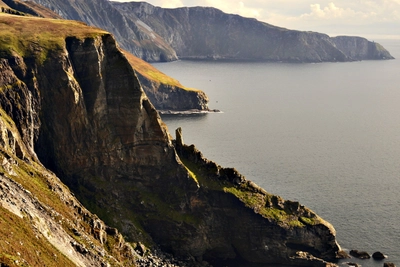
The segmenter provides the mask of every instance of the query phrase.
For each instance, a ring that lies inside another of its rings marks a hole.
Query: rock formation
[[[132,66],[135,70],[138,78],[147,96],[154,105],[157,110],[161,112],[170,110],[175,112],[196,110],[197,111],[209,111],[208,104],[208,97],[204,92],[196,89],[184,87],[176,80],[164,74],[148,63],[134,56],[127,52],[125,55]]]
[[[375,260],[382,260],[386,258],[386,256],[381,252],[377,251],[372,254],[372,258]]]
[[[351,256],[362,259],[370,259],[371,257],[368,252],[356,250],[351,250],[350,253]]]
[[[0,38],[0,86],[2,161],[2,208],[11,221],[22,213],[24,221],[15,231],[24,227],[33,231],[28,240],[37,235],[47,246],[56,247],[61,254],[56,254],[72,264],[101,266],[102,262],[129,263],[134,261],[135,253],[119,232],[130,242],[152,248],[159,247],[182,259],[190,259],[193,264],[206,260],[210,262],[231,259],[260,263],[280,263],[307,266],[334,266],[328,262],[336,259],[340,248],[336,241],[333,227],[304,206],[269,194],[230,168],[223,168],[203,158],[194,146],[185,146],[180,134],[176,142],[172,141],[156,110],[144,93],[130,63],[118,47],[112,35],[102,30],[89,27],[77,22],[0,14],[0,31],[6,38]],[[105,224],[89,212],[68,192],[70,188],[81,203],[100,218]],[[20,193],[23,197],[18,203],[12,192]],[[45,168],[54,172],[69,188],[63,186],[56,176]],[[54,248],[48,252],[47,258],[50,263]],[[144,246],[138,245],[138,251],[144,252]],[[12,245],[0,244],[11,250]],[[24,208],[29,206],[32,211],[25,212]],[[4,233],[6,240],[13,237]]]

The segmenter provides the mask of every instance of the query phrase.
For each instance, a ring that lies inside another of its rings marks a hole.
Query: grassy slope
[[[92,37],[103,34],[107,34],[107,32],[97,28],[87,26],[84,23],[75,21],[61,20],[19,16],[0,13],[0,37],[0,51],[3,53],[9,51],[14,51],[23,56],[28,56],[34,46],[40,47],[41,59],[44,60],[47,54],[48,50],[62,48],[65,42],[65,38],[69,36],[74,36],[78,38]]]
[[[146,78],[154,82],[163,84],[180,88],[186,90],[195,91],[199,91],[198,89],[190,88],[184,86],[177,80],[163,73],[145,61],[139,58],[138,58],[126,51],[123,51],[125,55],[125,56],[137,72]]]

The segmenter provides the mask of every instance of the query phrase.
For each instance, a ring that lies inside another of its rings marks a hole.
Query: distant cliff
[[[34,0],[34,2],[41,4],[51,9],[64,18],[83,21],[91,25],[106,29],[114,35],[122,47],[137,56],[147,61],[169,61],[179,59],[216,59],[296,62],[330,62],[372,59],[389,59],[393,58],[388,51],[378,44],[359,37],[346,37],[346,41],[331,38],[326,34],[311,32],[296,31],[278,27],[253,19],[225,13],[215,8],[199,7],[168,9],[153,6],[144,2],[115,2],[104,0],[91,1],[87,0],[62,1],[54,0]]]
[[[245,262],[290,264],[301,266],[331,266],[341,249],[336,241],[334,228],[309,209],[296,202],[286,201],[263,190],[231,168],[224,168],[203,158],[197,148],[183,144],[181,131],[177,131],[176,141],[171,139],[157,112],[143,91],[131,64],[118,47],[111,34],[76,22],[0,14],[0,143],[0,181],[2,210],[0,219],[4,229],[11,229],[11,233],[0,229],[2,252],[0,262],[15,261],[34,266],[83,266],[128,265],[148,266],[146,250],[159,247],[189,262],[192,266],[231,259]],[[81,203],[98,217],[86,210],[68,190],[72,190]],[[130,243],[125,242],[120,231]],[[55,175],[69,187],[65,187]]]
[[[298,62],[304,62],[347,61],[369,59],[392,59],[391,55],[380,45],[359,37],[331,38],[325,34],[290,30],[278,27],[249,18],[245,18],[237,15],[227,14],[214,8],[202,7],[167,9],[156,7],[144,2],[128,2],[124,3],[112,2],[115,7],[126,17],[146,25],[170,44],[175,50],[180,59],[223,59]]]

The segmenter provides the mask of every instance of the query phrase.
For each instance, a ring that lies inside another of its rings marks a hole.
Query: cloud
[[[228,2],[225,0],[207,0],[207,6],[212,6],[216,8],[220,9],[227,13],[237,14],[246,17],[256,18],[260,18],[261,17],[262,7],[257,8],[255,7],[247,6],[243,1],[231,2],[233,1]]]

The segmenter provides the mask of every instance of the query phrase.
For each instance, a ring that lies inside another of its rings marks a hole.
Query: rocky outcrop
[[[371,257],[368,252],[355,250],[351,250],[350,253],[351,256],[362,259],[370,259]]]
[[[342,51],[351,58],[355,60],[370,60],[389,59],[393,58],[384,47],[377,43],[368,41],[364,38],[357,37],[341,36],[331,38],[336,47]]]
[[[151,101],[157,110],[161,112],[167,111],[171,111],[175,112],[195,110],[204,112],[209,111],[208,104],[209,101],[207,96],[203,91],[185,87],[176,80],[164,74],[148,63],[134,56],[129,53],[125,53],[125,55],[133,68],[134,68],[142,87],[150,101]]]
[[[54,219],[39,229],[60,229],[62,245],[56,247],[63,253],[63,248],[75,250],[78,256],[69,256],[70,262],[99,267],[108,255],[114,256],[116,264],[131,262],[134,252],[118,232],[123,234],[129,242],[145,244],[151,248],[158,246],[180,258],[191,260],[191,265],[232,259],[265,264],[278,263],[302,266],[334,266],[327,261],[335,260],[340,249],[336,241],[334,228],[306,207],[270,194],[245,178],[234,169],[221,167],[205,159],[194,146],[186,146],[180,133],[176,142],[172,141],[156,110],[144,93],[131,65],[109,33],[74,22],[2,15],[0,19],[0,32],[8,32],[8,38],[1,39],[0,102],[3,122],[12,126],[12,133],[17,132],[20,137],[15,142],[15,135],[3,130],[3,146],[10,143],[13,148],[3,156],[4,182],[10,184],[12,179],[21,183],[39,183],[40,187],[22,186],[32,192],[60,213],[66,204],[71,212],[66,212],[67,222],[45,207]],[[102,223],[79,204],[69,193],[69,189],[59,183],[52,173],[47,179],[44,167],[49,168],[72,190],[81,203],[107,224]],[[57,193],[59,200],[45,199],[49,190]],[[47,220],[44,216],[32,211],[31,216]],[[13,210],[11,192],[5,197],[11,200],[8,210]],[[35,207],[34,198],[26,202]],[[108,254],[101,254],[102,248],[106,247]],[[143,254],[143,247],[139,245],[137,250]],[[24,173],[12,166],[20,166]],[[93,249],[91,241],[100,249]],[[31,177],[42,178],[38,182]],[[30,194],[22,194],[25,200]],[[76,224],[81,219],[86,223]]]
[[[372,258],[375,260],[382,260],[386,258],[386,256],[381,252],[377,251],[378,252],[374,252],[372,255]]]

